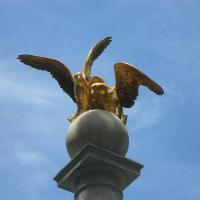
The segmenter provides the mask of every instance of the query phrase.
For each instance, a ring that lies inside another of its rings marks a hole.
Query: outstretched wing
[[[118,97],[120,101],[121,106],[128,108],[132,107],[134,104],[134,100],[136,100],[138,93],[139,86],[142,85],[147,87],[151,90],[158,95],[160,95],[164,94],[164,91],[161,86],[160,86],[146,75],[133,66],[129,64],[125,63],[116,63],[114,67],[115,71],[116,85],[116,89]]]
[[[72,98],[74,102],[76,102],[74,92],[74,87],[73,76],[69,69],[61,62],[57,60],[49,58],[31,55],[30,55],[23,54],[18,56],[18,59],[23,63],[37,69],[44,70],[50,72],[54,79],[55,78],[57,80],[61,88]]]
[[[90,77],[91,71],[91,67],[93,63],[93,61],[99,57],[104,50],[110,43],[112,40],[112,38],[111,37],[107,37],[103,39],[96,44],[89,52],[89,53],[86,58],[84,65],[83,72],[85,75],[87,80],[88,80],[92,77]]]

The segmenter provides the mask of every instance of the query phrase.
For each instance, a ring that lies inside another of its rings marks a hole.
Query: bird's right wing
[[[158,95],[160,95],[164,94],[164,89],[149,77],[139,70],[134,66],[127,63],[116,63],[114,67],[115,68],[116,88],[117,94],[120,101],[121,106],[126,107],[124,108],[129,108],[133,106],[138,95],[138,90],[140,85],[146,86],[147,87],[152,91]]]
[[[61,62],[57,60],[50,58],[43,57],[31,55],[23,54],[21,55],[19,55],[18,58],[20,61],[21,62],[34,68],[47,71],[57,80],[61,88],[72,98],[75,103],[76,101],[74,93],[74,87],[73,76],[69,69]]]

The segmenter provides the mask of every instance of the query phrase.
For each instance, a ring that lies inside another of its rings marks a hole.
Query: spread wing
[[[83,71],[86,76],[87,81],[88,80],[92,77],[90,77],[91,71],[91,67],[93,63],[93,61],[99,57],[104,50],[110,43],[112,40],[112,38],[111,37],[107,37],[103,39],[96,44],[89,52],[89,53],[86,58],[84,65]]]
[[[31,55],[21,54],[23,55],[19,55],[18,58],[21,62],[34,68],[47,71],[57,80],[61,88],[72,98],[74,102],[76,102],[74,92],[74,87],[73,76],[69,69],[61,62],[57,60],[49,58]]]
[[[160,95],[164,94],[164,91],[161,86],[160,86],[146,75],[133,66],[129,64],[125,63],[116,63],[114,67],[115,71],[116,85],[116,89],[119,100],[122,107],[131,108],[134,104],[134,100],[136,100],[138,93],[139,86],[142,85],[147,87],[151,90],[158,95]]]

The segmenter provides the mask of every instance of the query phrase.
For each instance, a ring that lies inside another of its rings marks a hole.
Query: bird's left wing
[[[43,57],[31,55],[23,54],[18,56],[18,59],[23,63],[37,69],[42,70],[48,71],[58,82],[61,88],[72,98],[75,103],[76,101],[74,93],[74,87],[73,76],[69,69],[61,62],[57,60],[50,58]]]
[[[134,105],[134,101],[138,95],[138,90],[140,85],[146,86],[147,87],[151,90],[158,95],[160,95],[164,94],[164,91],[161,86],[160,86],[154,81],[142,72],[135,67],[129,64],[125,63],[116,63],[114,67],[115,71],[116,85],[116,91],[122,107],[130,108]]]
[[[97,59],[108,45],[109,45],[112,40],[112,38],[110,37],[105,37],[105,38],[99,41],[89,52],[86,58],[83,69],[83,73],[85,74],[87,80],[88,80],[92,77],[90,75],[91,73],[91,67],[95,59]]]

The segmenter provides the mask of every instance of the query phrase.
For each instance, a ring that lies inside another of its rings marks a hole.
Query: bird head
[[[94,93],[99,94],[103,94],[103,95],[108,93],[109,87],[109,86],[104,83],[95,83],[90,87],[92,88],[91,93],[94,94]]]
[[[77,81],[83,80],[84,79],[82,73],[81,72],[77,72],[74,76],[74,80]]]

